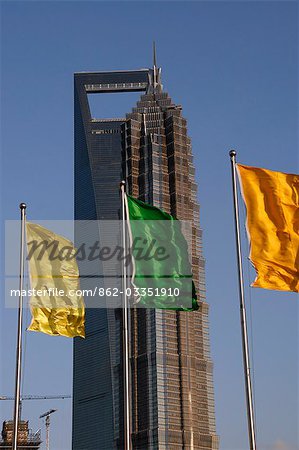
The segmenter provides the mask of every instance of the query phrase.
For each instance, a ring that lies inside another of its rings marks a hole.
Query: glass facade
[[[134,196],[159,207],[181,219],[192,221],[192,231],[187,237],[195,282],[200,301],[200,311],[191,313],[143,309],[131,310],[131,386],[132,434],[133,448],[142,450],[175,449],[219,449],[215,428],[212,369],[209,351],[208,320],[208,306],[205,301],[204,260],[202,254],[201,230],[199,226],[199,206],[196,199],[196,189],[190,139],[187,134],[187,125],[179,106],[175,105],[161,86],[160,70],[155,65],[153,69],[123,72],[75,73],[75,219],[85,220],[102,219],[119,219],[119,182],[126,178],[129,192]],[[73,450],[104,450],[123,449],[123,422],[121,312],[113,309],[87,309],[86,322],[86,340],[74,339]],[[112,92],[143,91],[140,100],[130,113],[123,119],[93,119],[90,114],[87,95],[94,92]]]

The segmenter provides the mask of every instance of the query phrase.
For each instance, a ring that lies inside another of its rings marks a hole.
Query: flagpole
[[[22,203],[19,205],[21,213],[21,231],[20,254],[20,270],[19,287],[20,293],[19,297],[18,314],[17,344],[16,349],[16,361],[15,384],[14,414],[13,429],[13,433],[12,450],[17,450],[18,432],[18,426],[20,418],[20,387],[21,381],[22,347],[23,314],[23,295],[22,291],[23,289],[24,267],[24,256],[25,234],[26,203]]]
[[[131,450],[131,433],[130,426],[131,422],[130,417],[130,372],[129,367],[130,363],[129,356],[129,323],[128,310],[127,283],[127,275],[126,258],[124,258],[123,271],[123,300],[124,298],[123,307],[123,370],[124,378],[123,376],[124,388],[124,450]],[[126,209],[125,198],[126,194],[125,190],[126,184],[123,180],[120,185],[121,189],[122,205],[122,229],[124,256],[126,256],[127,249],[126,238]]]
[[[247,411],[248,429],[250,448],[250,450],[256,450],[256,442],[255,427],[252,394],[252,389],[249,354],[248,339],[246,312],[244,294],[244,286],[243,273],[240,235],[239,212],[236,175],[236,151],[232,149],[229,153],[231,161],[232,182],[234,206],[235,229],[238,269],[239,290],[240,306],[240,313],[242,336],[243,359],[245,382]]]

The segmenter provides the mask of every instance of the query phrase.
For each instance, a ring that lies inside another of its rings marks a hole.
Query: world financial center
[[[192,224],[189,241],[193,274],[200,306],[197,312],[183,312],[167,310],[132,308],[130,312],[131,432],[133,450],[218,450],[219,442],[215,427],[214,399],[212,374],[213,370],[209,349],[208,306],[205,300],[205,275],[202,248],[202,232],[199,225],[199,208],[191,144],[181,106],[174,103],[162,86],[161,73],[154,58],[153,68],[129,71],[75,73],[74,77],[75,115],[75,220],[119,220],[121,206],[119,190],[120,181],[126,179],[127,193]],[[73,414],[73,450],[124,450],[124,415],[122,333],[122,314],[117,308],[86,308],[86,339],[74,339]],[[125,93],[123,92],[141,92],[139,101],[124,118],[92,118],[88,100],[89,94]]]

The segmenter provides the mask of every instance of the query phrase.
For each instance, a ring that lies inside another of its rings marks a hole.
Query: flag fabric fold
[[[78,267],[75,255],[76,250],[72,242],[59,235],[56,234],[37,224],[26,222],[26,229],[27,244],[31,289],[33,293],[30,299],[30,307],[32,316],[32,320],[28,330],[42,332],[51,335],[59,335],[69,337],[74,337],[76,336],[85,337],[84,326],[85,313],[84,306],[84,301],[80,292],[79,273]]]
[[[264,169],[237,164],[237,168],[241,189],[247,212],[247,230],[250,242],[250,259],[258,275],[251,286],[268,289],[277,290],[299,292],[299,175],[282,173]]]
[[[155,207],[127,195],[127,212],[131,237],[131,247],[130,251],[133,259],[133,286],[145,294],[139,297],[139,305],[150,308],[169,309],[185,311],[191,311],[199,308],[194,284],[192,280],[192,272],[188,254],[188,246],[185,238],[181,230],[180,222],[174,217]],[[148,248],[154,247],[155,257],[140,257],[140,246],[143,246],[144,254],[148,254]]]

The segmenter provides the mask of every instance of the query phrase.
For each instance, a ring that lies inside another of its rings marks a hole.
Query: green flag
[[[147,204],[130,196],[127,196],[127,214],[129,221],[130,245],[133,265],[132,284],[135,289],[135,297],[138,297],[138,302],[140,307],[191,311],[199,308],[194,284],[192,280],[192,270],[189,260],[187,243],[181,229],[181,223],[174,217],[153,206]]]

